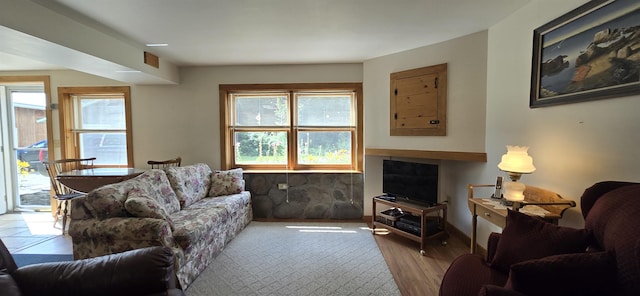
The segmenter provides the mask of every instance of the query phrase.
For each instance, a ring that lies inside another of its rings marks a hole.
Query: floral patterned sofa
[[[186,289],[193,281],[223,249],[225,245],[249,224],[253,217],[250,193],[244,190],[244,182],[241,169],[225,171],[212,171],[207,164],[197,164],[189,166],[149,170],[135,178],[95,189],[86,196],[72,201],[71,220],[68,233],[72,236],[74,259],[83,259],[121,252],[151,246],[167,246],[174,250],[176,261],[176,273],[182,289]]]

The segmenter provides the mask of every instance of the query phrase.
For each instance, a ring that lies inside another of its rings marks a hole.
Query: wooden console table
[[[440,238],[443,245],[446,245],[446,240],[449,236],[446,228],[447,208],[447,204],[438,204],[434,206],[425,206],[413,203],[398,200],[396,201],[391,201],[375,197],[373,199],[372,232],[375,236],[375,230],[377,226],[384,228],[393,233],[420,243],[420,254],[424,256],[426,240],[432,238]],[[380,218],[379,214],[376,210],[376,206],[378,203],[395,208],[400,208],[403,212],[407,212],[421,217],[421,221],[420,236],[400,229],[388,224],[382,222]],[[427,220],[430,218],[437,218],[438,227],[434,233],[429,233],[427,227]],[[427,216],[428,213],[437,213],[442,212],[442,216]]]
[[[476,252],[477,248],[477,217],[480,217],[499,227],[504,228],[506,223],[507,207],[501,205],[499,199],[494,199],[486,197],[480,198],[474,196],[474,188],[481,187],[494,187],[494,185],[480,185],[468,184],[468,205],[472,215],[472,228],[470,250],[472,254]],[[567,205],[529,205],[519,210],[523,213],[540,217],[545,220],[552,223],[557,224],[559,219],[561,219],[564,211],[573,206]],[[556,193],[543,189],[531,186],[527,186],[524,192],[525,202],[533,202],[549,203],[558,202],[569,202]]]

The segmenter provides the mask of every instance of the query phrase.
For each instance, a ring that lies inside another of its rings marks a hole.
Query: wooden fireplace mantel
[[[396,149],[386,148],[365,148],[365,156],[386,156],[395,157],[418,158],[427,159],[450,160],[475,162],[487,162],[487,157],[486,153],[476,152],[441,151],[419,150]]]

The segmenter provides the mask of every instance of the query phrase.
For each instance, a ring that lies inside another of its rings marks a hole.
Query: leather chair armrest
[[[488,238],[487,245],[487,256],[486,261],[490,263],[493,259],[494,258],[501,235],[501,233],[491,232]]]
[[[526,295],[513,290],[507,289],[506,288],[494,285],[484,285],[480,290],[478,294],[480,296],[526,296]]]
[[[149,247],[111,255],[73,261],[48,263],[29,265],[18,269],[12,274],[21,291],[22,295],[143,295],[166,294],[170,291],[183,295],[181,290],[177,289],[174,267],[174,256],[172,250],[166,247]]]

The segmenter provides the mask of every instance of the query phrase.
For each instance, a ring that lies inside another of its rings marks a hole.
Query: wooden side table
[[[477,249],[477,218],[480,217],[499,227],[504,228],[506,223],[507,207],[501,206],[499,200],[485,197],[478,198],[474,196],[474,189],[478,187],[494,187],[494,185],[480,185],[468,184],[468,205],[472,215],[472,228],[470,248],[470,253],[475,253]],[[562,218],[564,211],[573,206],[564,205],[530,205],[520,209],[521,212],[531,215],[538,216],[551,223],[558,224],[558,220]],[[525,202],[537,203],[564,203],[569,202],[556,193],[543,189],[531,186],[527,186],[524,192]]]

